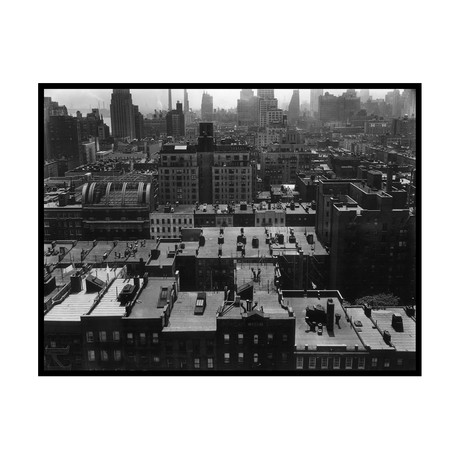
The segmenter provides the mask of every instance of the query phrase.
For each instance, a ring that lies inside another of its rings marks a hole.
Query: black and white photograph
[[[43,374],[87,373],[116,373],[245,375],[258,374],[300,375],[383,374],[415,375],[420,372],[418,302],[420,257],[417,235],[419,148],[421,85],[412,83],[396,88],[389,83],[348,88],[292,87],[285,85],[243,88],[207,84],[211,89],[177,86],[166,88],[120,85],[114,88],[41,85],[43,114]]]
[[[208,0],[164,2],[82,1],[75,3],[48,1],[6,3],[2,10],[2,272],[3,278],[2,379],[2,458],[62,460],[155,458],[208,460],[328,458],[341,460],[455,458],[456,419],[460,406],[455,325],[460,321],[455,292],[458,281],[458,154],[459,32],[456,2],[347,1],[215,2]]]

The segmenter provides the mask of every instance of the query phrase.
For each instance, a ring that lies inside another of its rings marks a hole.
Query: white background
[[[328,2],[197,2],[83,1],[73,2],[53,1],[4,3],[2,14],[2,95],[1,99],[2,135],[2,289],[4,293],[2,306],[2,405],[2,458],[80,459],[85,458],[196,458],[205,459],[339,457],[343,459],[455,458],[457,449],[459,396],[457,328],[459,324],[458,273],[458,179],[459,131],[458,14],[450,2],[354,1]],[[37,378],[37,262],[38,82],[225,82],[229,81],[272,82],[422,82],[423,92],[423,378]]]

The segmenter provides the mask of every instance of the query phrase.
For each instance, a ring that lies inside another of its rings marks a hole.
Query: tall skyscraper
[[[323,94],[323,89],[311,89],[310,92],[310,110],[313,117],[316,117],[319,111],[319,97],[324,95]]]
[[[132,97],[129,89],[114,89],[112,94],[110,107],[112,130],[112,136],[115,138],[124,138],[128,137],[131,139],[135,139],[135,130],[134,109],[132,101]]]
[[[238,125],[250,126],[258,124],[258,110],[259,108],[258,103],[259,99],[256,95],[255,97],[252,89],[242,89],[240,92],[240,97],[237,101],[237,115]]]
[[[359,97],[361,101],[362,104],[366,103],[369,99],[370,98],[370,94],[369,89],[361,89],[359,93]]]
[[[263,88],[265,89],[258,89],[257,92],[257,96],[263,99],[275,99],[274,93],[274,89],[267,89]]]
[[[202,97],[201,112],[201,117],[202,121],[207,121],[209,122],[213,120],[213,97],[205,92],[204,92]]]
[[[170,89],[168,89],[168,111],[171,111],[172,109],[172,90]]]
[[[288,110],[288,124],[291,125],[296,125],[300,116],[300,93],[298,89],[297,90],[293,90],[293,95],[292,95]]]
[[[176,104],[176,109],[169,111],[166,117],[166,121],[167,135],[177,138],[185,136],[185,125],[184,114],[182,109],[182,105],[179,101]]]
[[[240,92],[240,100],[242,100],[249,101],[253,96],[254,98],[254,93],[252,89],[242,89]]]
[[[189,103],[188,94],[186,89],[184,89],[184,112],[187,113],[189,112]]]

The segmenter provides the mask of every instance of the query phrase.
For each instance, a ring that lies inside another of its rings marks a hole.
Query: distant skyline
[[[65,105],[70,111],[80,109],[84,112],[97,107],[109,109],[112,89],[45,89],[44,93],[46,97],[50,97],[61,105]],[[187,89],[189,97],[189,105],[192,110],[197,111],[201,108],[202,91],[206,91],[213,96],[213,104],[215,109],[220,108],[226,109],[235,108],[240,94],[240,89]],[[168,110],[168,89],[131,89],[133,102],[144,115],[155,110]],[[278,100],[281,107],[289,105],[293,89],[275,89],[275,96]],[[183,89],[172,89],[173,109],[177,101],[183,102]],[[383,98],[387,92],[394,89],[370,89],[370,95],[374,98]],[[310,89],[300,89],[300,102],[310,101]],[[341,95],[347,88],[341,89],[324,89],[330,93],[336,95]]]

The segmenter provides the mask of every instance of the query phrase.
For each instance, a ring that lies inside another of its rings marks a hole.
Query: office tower
[[[359,97],[362,104],[364,104],[369,100],[370,96],[370,94],[369,89],[361,89],[359,93]]]
[[[275,99],[274,94],[274,89],[258,89],[257,91],[257,95],[259,98],[266,99]]]
[[[350,89],[338,97],[326,92],[323,96],[319,96],[319,108],[318,112],[320,121],[325,122],[332,122],[332,121],[345,123],[360,110],[360,100],[356,95],[356,91],[351,89]]]
[[[181,103],[177,101],[176,105],[176,109],[169,111],[166,117],[166,125],[167,135],[176,138],[185,136],[185,121]]]
[[[188,93],[186,89],[184,89],[184,113],[188,113],[189,111],[189,104]]]
[[[275,120],[279,120],[280,112],[282,118],[282,111],[278,107],[278,99],[270,99],[258,98],[258,119],[260,127],[264,127],[268,126],[271,122],[275,122]]]
[[[259,99],[256,95],[255,97],[252,89],[244,89],[240,91],[240,97],[237,101],[237,115],[238,125],[243,126],[252,126],[258,124],[258,103]]]
[[[292,95],[288,110],[288,124],[291,125],[296,125],[298,120],[300,116],[300,97],[299,90],[293,90],[293,95]]]
[[[240,100],[249,101],[253,96],[254,98],[254,93],[252,89],[242,89],[240,92]]]
[[[50,116],[67,116],[68,114],[66,106],[61,106],[56,102],[52,101],[51,97],[44,97],[44,155],[44,159],[48,161],[53,159],[51,153],[49,127]]]
[[[395,117],[399,117],[401,116],[402,108],[402,101],[400,92],[397,88],[395,90],[388,92],[385,97],[385,102],[391,106],[391,116]]]
[[[201,117],[202,121],[207,122],[209,122],[213,120],[213,97],[205,92],[204,92],[202,97],[201,112]]]
[[[401,97],[402,99],[402,111],[403,111],[402,115],[410,117],[415,117],[416,109],[416,95],[415,90],[411,89],[404,89]]]
[[[135,130],[134,111],[131,94],[129,89],[114,89],[111,98],[110,110],[112,129],[112,136],[115,138],[126,138],[135,139]]]
[[[316,118],[318,114],[319,110],[319,97],[324,95],[323,94],[323,89],[311,89],[310,92],[310,109],[312,116]]]
[[[144,138],[144,117],[142,113],[140,113],[138,105],[133,105],[134,113],[135,135],[136,139],[140,140]]]
[[[67,161],[67,170],[73,169],[85,162],[80,154],[81,136],[81,125],[79,122],[78,118],[66,115],[53,116],[55,115],[49,117],[49,121],[48,125],[50,140],[49,146],[50,150],[50,157],[54,159],[62,159]]]
[[[171,111],[172,109],[172,90],[170,89],[168,89],[168,111]]]

